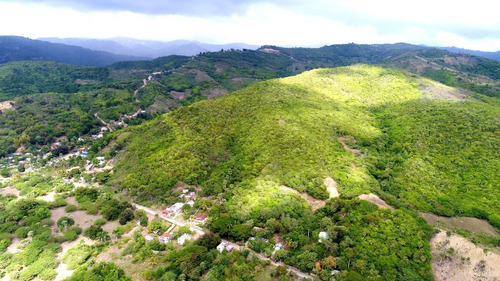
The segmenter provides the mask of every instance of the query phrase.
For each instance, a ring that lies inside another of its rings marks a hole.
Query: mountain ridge
[[[0,36],[0,63],[5,63],[13,61],[23,61],[27,60],[44,61],[54,61],[76,65],[95,66],[100,66],[109,65],[118,61],[131,60],[138,60],[143,58],[130,56],[118,55],[102,51],[96,51],[80,47],[54,43],[17,36]]]
[[[107,39],[68,38],[42,37],[37,39],[51,42],[79,46],[95,50],[105,51],[122,55],[129,55],[143,57],[156,58],[164,56],[176,55],[191,56],[204,52],[211,52],[218,51],[222,49],[257,49],[259,46],[242,43],[212,44],[205,43],[194,40],[182,40],[164,41],[144,40],[122,37],[118,37]]]

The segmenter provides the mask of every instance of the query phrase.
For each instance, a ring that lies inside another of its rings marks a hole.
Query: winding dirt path
[[[106,122],[101,118],[98,115],[98,113],[94,113],[94,116],[103,124],[107,127],[110,132],[113,132],[113,130],[110,124]]]
[[[134,95],[135,101],[139,103],[139,101],[137,97],[138,95],[139,90],[143,88],[147,85],[147,79],[143,79],[143,85],[139,87],[139,88],[134,91]]]

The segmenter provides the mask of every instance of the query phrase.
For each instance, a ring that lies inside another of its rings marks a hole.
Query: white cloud
[[[91,11],[83,11],[67,8],[58,8],[35,3],[23,4],[0,1],[0,34],[28,36],[32,38],[43,37],[73,37],[106,38],[121,36],[142,39],[164,40],[187,39],[198,40],[209,43],[243,42],[256,45],[268,44],[294,46],[314,46],[338,43],[386,43],[403,42],[432,45],[448,45],[492,51],[500,49],[500,30],[498,37],[478,36],[473,39],[453,31],[467,25],[469,34],[475,28],[492,31],[499,30],[500,20],[497,14],[499,4],[494,3],[480,15],[475,13],[476,9],[452,3],[452,1],[437,1],[423,0],[409,6],[401,1],[390,0],[370,1],[353,0],[349,1],[334,1],[318,0],[307,4],[296,2],[288,7],[264,3],[250,4],[245,13],[239,13],[228,16],[213,16],[207,17],[180,15],[151,15],[129,12]],[[485,0],[477,0],[478,5],[484,4]]]

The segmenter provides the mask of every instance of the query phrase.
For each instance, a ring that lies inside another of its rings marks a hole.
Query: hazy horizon
[[[440,1],[423,0],[418,3],[402,3],[394,0],[370,1],[355,0],[351,1],[331,0],[302,1],[296,0],[287,1],[249,0],[220,0],[214,1],[188,0],[181,3],[171,0],[124,1],[70,0],[19,0],[0,0],[0,34],[10,34],[33,38],[47,37],[103,39],[123,37],[157,41],[192,40],[210,44],[243,43],[253,45],[305,46],[310,47],[345,43],[376,44],[405,42],[410,44],[443,47],[453,46],[472,50],[491,51],[500,51],[500,18],[497,14],[500,3],[484,0],[475,1],[473,5],[462,5],[450,0]]]

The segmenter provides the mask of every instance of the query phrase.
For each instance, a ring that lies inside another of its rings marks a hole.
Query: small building
[[[164,233],[159,237],[158,238],[159,242],[162,243],[168,243],[171,239],[171,235],[168,233]]]
[[[178,244],[183,245],[184,245],[185,242],[190,240],[192,239],[192,235],[190,234],[184,233],[186,234],[184,234],[177,239]]]
[[[145,238],[146,242],[152,241],[154,238],[154,237],[150,235],[146,235]]]
[[[171,212],[172,213],[180,213],[182,210],[182,206],[183,208],[184,204],[185,203],[177,202],[167,209],[167,211]]]
[[[318,236],[319,237],[318,242],[320,242],[320,243],[328,239],[328,235],[327,232],[320,232]]]
[[[194,192],[189,192],[189,193],[185,195],[186,200],[195,200],[196,198],[196,193]]]
[[[108,128],[104,126],[105,127],[101,127],[100,130],[102,132],[108,131]]]
[[[195,206],[194,205],[194,201],[192,200],[189,201],[185,203],[191,207]]]
[[[198,214],[200,215],[196,215],[194,218],[195,223],[201,224],[205,223],[208,217],[208,215],[206,214]]]
[[[82,142],[86,140],[82,137],[79,137],[78,140],[80,142]]]
[[[183,189],[182,192],[184,194],[186,194],[190,191],[187,189]]]
[[[234,246],[226,242],[222,242],[217,246],[217,250],[221,253],[225,250],[229,252],[231,252],[233,250]]]

